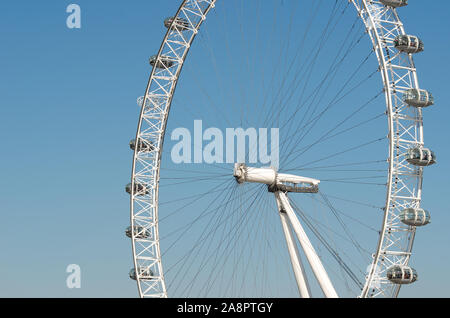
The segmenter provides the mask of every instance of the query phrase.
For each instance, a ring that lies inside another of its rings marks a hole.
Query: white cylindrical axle
[[[246,170],[246,181],[249,182],[267,184],[274,184],[276,181],[277,174],[275,170],[271,168],[259,168],[247,167]]]
[[[322,290],[327,298],[337,298],[338,296],[321,261],[316,252],[304,230],[296,216],[291,206],[285,193],[278,191],[277,194],[279,198],[281,204],[286,213],[291,224],[298,238],[304,252],[310,264],[314,274]]]
[[[234,176],[239,183],[249,182],[266,184],[271,185],[276,182],[277,173],[275,169],[271,168],[256,168],[248,167],[244,164],[240,164],[236,163],[234,170]]]
[[[273,168],[259,168],[249,167],[244,164],[236,163],[234,169],[234,176],[239,183],[249,182],[266,184],[267,185],[273,185],[286,183],[293,184],[306,184],[314,186],[319,186],[320,181],[316,179],[305,177],[288,174],[280,174]]]

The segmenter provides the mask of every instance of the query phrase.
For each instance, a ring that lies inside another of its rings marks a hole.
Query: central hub
[[[239,184],[242,184],[246,182],[266,184],[270,192],[274,192],[281,191],[286,192],[309,193],[317,193],[320,181],[315,179],[299,176],[288,174],[283,174],[279,173],[273,168],[259,168],[249,167],[242,163],[236,163],[234,169],[234,177]]]

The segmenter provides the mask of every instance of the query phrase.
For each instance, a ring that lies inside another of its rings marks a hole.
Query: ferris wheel
[[[133,267],[128,276],[137,282],[139,297],[198,296],[240,297],[253,296],[397,297],[402,286],[413,284],[419,279],[413,264],[412,252],[416,231],[430,223],[430,213],[421,207],[423,176],[425,168],[436,163],[436,156],[425,143],[422,112],[434,103],[432,93],[420,87],[413,55],[424,51],[424,44],[417,36],[408,34],[398,14],[408,4],[408,0],[297,1],[270,0],[273,10],[263,10],[269,1],[248,1],[184,0],[175,14],[163,21],[167,32],[157,53],[150,58],[151,74],[144,96],[138,99],[140,111],[136,137],[129,144],[134,153],[131,182],[125,187],[131,198],[131,226],[125,231],[132,243]],[[203,150],[194,145],[182,163],[171,160],[174,127],[190,127],[196,119],[217,130],[227,127],[278,127],[282,142],[275,145],[280,159],[276,167],[248,161],[249,152],[244,160],[219,160],[206,162],[194,159]]]

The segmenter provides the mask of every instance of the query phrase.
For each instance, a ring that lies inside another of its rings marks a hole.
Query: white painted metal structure
[[[284,209],[279,212],[282,213],[286,213],[289,221],[296,234],[304,252],[313,270],[315,276],[325,296],[329,298],[337,298],[338,296],[319,257],[316,252],[304,230],[294,212],[291,206],[285,193],[281,191],[275,193],[278,204]],[[299,289],[302,289],[302,286],[299,286]]]
[[[311,298],[311,293],[309,285],[302,261],[301,261],[297,246],[293,237],[292,231],[289,224],[288,217],[286,213],[278,196],[276,196],[277,205],[286,241],[294,273],[299,291],[301,298]]]
[[[382,220],[378,245],[373,254],[372,270],[368,274],[360,297],[375,297],[379,296],[394,297],[398,295],[401,285],[390,282],[386,277],[387,269],[395,265],[405,266],[409,263],[416,231],[415,227],[405,225],[399,218],[401,211],[408,208],[419,209],[421,200],[423,168],[410,165],[405,159],[405,153],[412,147],[424,147],[422,110],[405,105],[402,96],[407,90],[420,88],[415,65],[411,54],[400,52],[394,47],[394,40],[397,36],[406,34],[395,8],[385,6],[382,2],[367,0],[350,0],[365,25],[377,56],[385,93],[389,136],[389,161],[388,182],[384,213]],[[156,58],[162,68],[154,67],[148,83],[137,129],[136,140],[143,140],[154,146],[154,151],[142,152],[136,147],[133,160],[131,189],[135,189],[135,184],[143,184],[149,186],[146,193],[131,192],[131,225],[133,260],[137,275],[136,279],[140,297],[168,297],[166,288],[159,244],[158,219],[158,200],[161,159],[167,122],[173,97],[183,65],[193,41],[210,11],[215,6],[216,0],[184,0],[175,15],[172,24],[164,38]],[[276,193],[277,204],[287,212],[280,214],[301,296],[310,296],[301,262],[298,257],[298,252],[292,242],[293,237],[288,225],[288,220],[297,235],[318,280],[326,295],[332,297],[338,296],[312,247],[308,248],[308,241],[299,221],[295,217],[284,192],[280,191]],[[136,229],[147,229],[149,236],[136,236]],[[153,277],[139,275],[143,271],[152,273]],[[164,62],[168,57],[172,62],[169,68]],[[175,26],[183,20],[182,27]]]

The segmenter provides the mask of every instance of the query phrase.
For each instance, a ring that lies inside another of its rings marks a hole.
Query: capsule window
[[[426,92],[422,91],[420,93],[420,100],[424,102],[426,102],[428,99],[428,94]]]
[[[425,217],[424,213],[419,213],[418,212],[417,217],[420,222],[422,222],[426,221],[426,217]]]
[[[416,215],[415,210],[410,210],[407,214],[407,218],[411,220],[415,219],[416,217]]]
[[[421,151],[419,149],[415,148],[410,151],[410,158],[418,160],[422,159],[421,158]]]
[[[404,36],[401,36],[397,38],[395,42],[397,42],[394,44],[399,45],[406,45],[408,44],[407,41]]]

